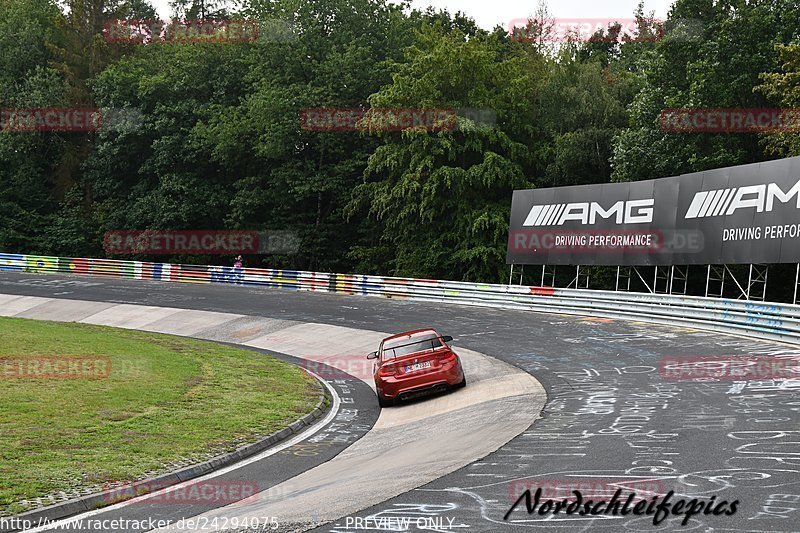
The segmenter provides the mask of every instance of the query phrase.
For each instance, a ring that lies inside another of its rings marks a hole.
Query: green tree
[[[600,56],[581,54],[588,48],[574,44],[565,45],[556,59],[549,64],[547,81],[543,84],[541,102],[541,117],[548,139],[540,155],[545,169],[539,186],[556,186],[608,182],[611,174],[610,160],[613,152],[613,137],[627,122],[626,105],[631,97],[628,85],[632,82],[632,76],[625,72],[615,72],[608,62],[612,59],[604,53]],[[587,43],[591,48],[595,43]]]
[[[48,247],[48,230],[53,221],[58,208],[55,190],[62,175],[62,164],[69,140],[67,135],[15,131],[11,128],[0,132],[0,249],[10,251],[25,250],[33,253],[46,251]],[[49,44],[58,37],[62,15],[56,6],[48,0],[0,0],[0,106],[0,110],[61,106],[68,103],[68,86],[58,72],[50,66],[53,57]]]
[[[510,42],[501,33],[483,34],[467,39],[458,31],[442,32],[441,27],[425,26],[415,44],[407,49],[405,61],[396,66],[391,83],[369,98],[373,108],[474,108],[491,110],[497,117],[496,125],[483,125],[459,116],[456,130],[432,132],[419,128],[383,134],[383,142],[370,157],[364,183],[356,189],[350,212],[356,213],[365,208],[384,225],[383,242],[395,251],[390,271],[398,275],[445,277],[452,279],[499,281],[505,272],[504,247],[508,226],[508,203],[512,189],[527,187],[535,156],[537,125],[534,102],[539,98],[536,88],[545,67],[542,57]]]
[[[92,194],[96,225],[102,231],[121,228],[193,228],[288,229],[297,232],[304,241],[300,254],[291,257],[275,256],[265,258],[270,266],[335,270],[348,269],[347,250],[365,234],[361,221],[346,221],[342,210],[377,141],[362,138],[356,133],[323,133],[301,129],[300,115],[304,108],[360,106],[389,79],[387,60],[402,49],[396,40],[409,40],[409,32],[397,28],[407,22],[399,8],[375,0],[308,2],[285,1],[246,5],[242,16],[260,21],[285,22],[292,34],[262,32],[255,43],[147,45],[136,56],[124,59],[95,78],[94,92],[103,104],[137,108],[143,112],[143,126],[135,131],[101,133],[96,149],[86,164],[86,187]]]
[[[767,153],[786,157],[800,155],[800,136],[797,131],[800,127],[800,116],[796,115],[800,108],[800,44],[780,45],[777,48],[782,67],[780,72],[770,72],[761,74],[762,84],[755,88],[767,97],[769,101],[783,108],[793,110],[793,124],[784,131],[778,131],[764,135],[762,141]]]
[[[630,124],[616,138],[613,161],[613,179],[620,181],[646,179],[757,161],[766,158],[755,134],[718,133],[714,134],[686,133],[669,133],[660,130],[659,117],[663,109],[688,107],[711,108],[739,108],[764,107],[764,97],[752,91],[759,82],[759,73],[773,71],[777,66],[776,44],[787,43],[800,31],[800,6],[792,0],[730,0],[715,2],[708,0],[677,0],[670,11],[665,34],[653,50],[638,57],[636,70],[642,78],[642,86],[630,108]]]

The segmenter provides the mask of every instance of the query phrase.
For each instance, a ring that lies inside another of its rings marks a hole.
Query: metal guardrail
[[[120,278],[195,283],[218,283],[240,285],[254,285],[295,290],[329,292],[438,302],[463,305],[526,310],[659,323],[754,337],[762,339],[796,343],[800,342],[800,305],[743,301],[726,299],[593,290],[475,283],[422,279],[251,268],[160,263],[103,259],[56,257],[0,253],[0,270],[37,273],[60,273]]]

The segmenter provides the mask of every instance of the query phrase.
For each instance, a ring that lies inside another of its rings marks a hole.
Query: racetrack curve
[[[800,351],[790,346],[664,326],[527,312],[246,287],[174,284],[47,275],[0,273],[0,293],[177,307],[327,324],[377,331],[398,331],[430,325],[457,338],[456,344],[500,359],[535,375],[545,386],[549,398],[541,420],[493,454],[434,481],[322,528],[318,531],[363,531],[355,517],[422,517],[441,519],[442,530],[495,531],[531,529],[550,531],[800,531],[800,388],[797,381],[673,381],[659,374],[659,361],[666,356],[740,356],[750,354],[796,356]],[[518,487],[548,483],[589,483],[658,487],[689,498],[740,500],[734,516],[697,515],[683,527],[675,517],[654,526],[651,517],[621,516],[542,516],[519,509],[503,520]],[[418,529],[412,519],[409,530]],[[380,480],[390,486],[392,478]]]
[[[332,393],[334,405],[318,433],[280,452],[288,463],[296,456],[320,458],[325,451],[330,457],[276,485],[272,476],[240,481],[254,496],[247,498],[238,493],[235,501],[212,497],[219,490],[231,492],[230,481],[219,482],[215,473],[206,474],[200,482],[170,473],[171,481],[187,481],[182,485],[101,510],[91,510],[54,526],[33,529],[37,531],[81,531],[91,517],[93,530],[117,532],[120,518],[128,521],[121,529],[135,533],[165,526],[142,524],[142,520],[171,520],[170,531],[197,531],[197,523],[180,523],[183,518],[199,515],[217,530],[230,529],[230,524],[257,523],[265,517],[275,517],[275,523],[312,524],[326,523],[425,484],[489,454],[526,429],[538,416],[546,398],[542,387],[532,376],[510,365],[471,350],[459,349],[465,372],[469,374],[471,386],[421,402],[404,402],[392,409],[381,410],[373,427],[353,424],[376,406],[372,396],[357,403],[352,393],[352,381],[359,379],[372,388],[371,363],[364,357],[388,334],[360,329],[199,310],[0,294],[0,315],[45,320],[55,319],[192,337],[219,342],[232,342],[245,347],[263,349],[282,357],[296,357],[297,363],[313,372]],[[232,464],[224,470],[239,475],[274,459],[268,450],[264,462],[258,457],[248,459],[243,470]],[[211,495],[211,501],[183,501],[190,491]],[[121,489],[100,497],[102,501],[115,501]],[[380,482],[378,474],[393,478],[391,486]],[[73,514],[77,502],[64,502]],[[296,423],[289,426],[299,432],[306,426]],[[36,516],[54,516],[43,509]],[[439,450],[434,456],[426,451],[435,448]]]

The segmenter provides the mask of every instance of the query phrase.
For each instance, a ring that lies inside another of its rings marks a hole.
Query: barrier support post
[[[581,266],[577,264],[576,269],[576,275],[574,279],[569,283],[568,288],[572,287],[573,283],[574,283],[576,289],[581,288],[582,283],[584,288],[588,289],[589,285],[589,274],[581,271]]]
[[[764,264],[750,264],[749,268],[748,285],[746,293],[747,300],[753,300],[764,301],[765,299],[769,266]],[[752,292],[754,287],[758,290],[760,287],[760,294]]]
[[[719,297],[723,297],[724,293],[724,284],[727,276],[734,282],[739,293],[736,299],[744,299],[748,300],[752,299],[763,300],[765,296],[768,265],[751,264],[749,268],[749,274],[746,288],[739,282],[737,278],[727,265],[709,265],[706,283],[706,292],[705,296]],[[719,282],[719,292],[711,292],[710,287],[710,282]],[[755,287],[761,287],[761,295],[757,295],[751,290]]]
[[[667,295],[670,291],[670,278],[669,271],[668,267],[664,266],[654,266],[655,270],[652,293],[659,293],[659,280],[664,281],[665,286],[663,293]]]
[[[510,272],[508,285],[511,286],[513,281],[514,269],[515,264],[512,263],[510,266]],[[524,268],[524,263],[520,268],[519,281],[518,285],[522,285],[523,280]]]
[[[620,279],[626,281],[626,285],[623,291],[630,292],[631,267],[627,266],[623,267],[617,266],[616,285],[615,291],[620,291]]]
[[[669,294],[685,295],[688,284],[688,266],[683,267],[672,265],[670,269]],[[676,290],[675,285],[675,281],[683,283],[681,291]]]
[[[716,297],[722,297],[724,293],[724,285],[726,273],[728,270],[726,265],[721,266],[708,264],[705,297],[711,296]],[[719,292],[711,293],[711,281],[715,282],[719,282]]]
[[[541,282],[540,286],[544,287],[546,286],[555,287],[556,270],[556,266],[554,265],[548,267],[548,265],[542,265],[542,271]],[[545,281],[548,275],[551,279],[550,283],[547,285]]]

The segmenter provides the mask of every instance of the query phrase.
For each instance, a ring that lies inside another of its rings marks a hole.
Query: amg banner
[[[509,264],[585,265],[670,265],[756,263],[800,263],[800,156],[789,159],[718,169],[655,180],[513,191],[507,258]]]

